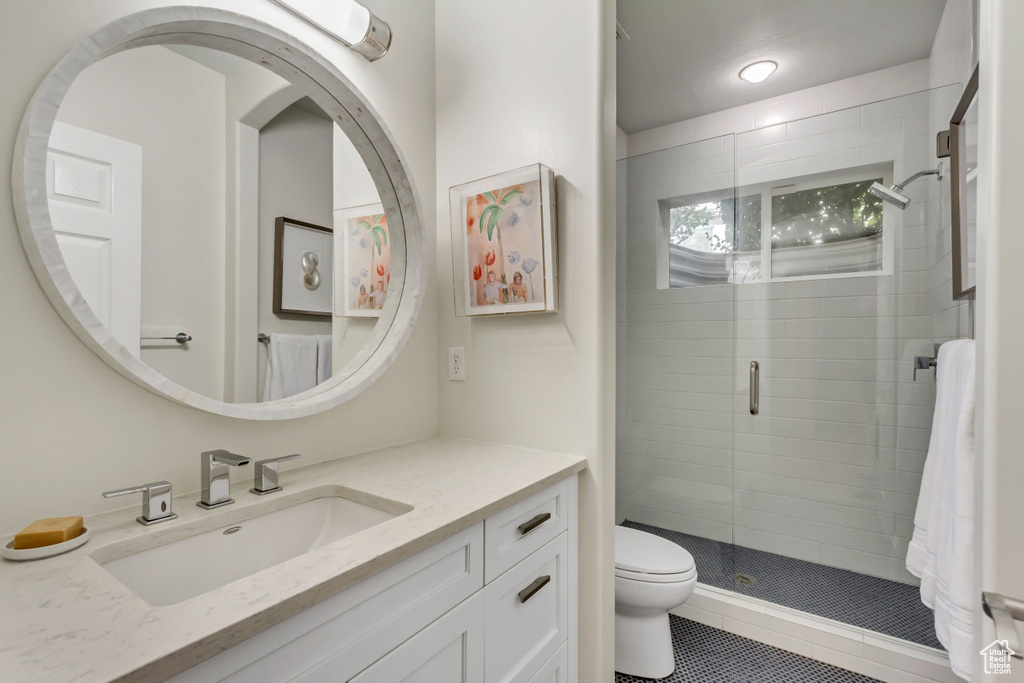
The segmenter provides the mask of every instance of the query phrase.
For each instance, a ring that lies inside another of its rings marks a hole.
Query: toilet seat
[[[696,577],[696,568],[692,555],[682,547],[666,539],[641,531],[627,527],[617,526],[615,532],[615,576],[619,578],[650,583],[670,583],[687,581]]]
[[[688,581],[696,577],[696,570],[692,569],[688,572],[682,573],[664,574],[660,574],[637,572],[633,572],[616,567],[615,572],[615,577],[634,581],[650,583],[671,583]]]

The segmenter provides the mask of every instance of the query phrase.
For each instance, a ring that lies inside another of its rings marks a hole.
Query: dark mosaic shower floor
[[[698,623],[669,615],[675,654],[676,669],[668,678],[660,679],[661,683],[735,683],[756,681],[762,683],[881,683],[875,679],[858,674]],[[649,679],[616,673],[616,683],[646,683]]]
[[[664,537],[686,548],[694,558],[700,583],[725,589],[937,649],[944,649],[935,637],[933,612],[921,603],[918,587],[800,560],[628,521],[623,525]],[[751,585],[737,584],[732,576],[738,572],[753,577],[756,581]]]

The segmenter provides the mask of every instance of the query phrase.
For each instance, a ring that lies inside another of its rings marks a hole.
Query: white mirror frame
[[[341,404],[363,391],[390,366],[408,339],[422,304],[425,277],[424,229],[419,200],[406,163],[390,132],[367,100],[331,62],[291,35],[253,18],[213,8],[169,7],[140,12],[117,20],[77,44],[44,79],[26,109],[15,148],[12,175],[14,205],[21,238],[31,266],[55,309],[80,339],[111,367],[137,384],[175,402],[220,415],[255,420],[277,420],[312,415]],[[392,288],[401,295],[388,297],[372,336],[356,357],[326,382],[299,395],[267,403],[234,404],[208,398],[170,381],[125,349],[92,312],[67,269],[56,238],[49,211],[45,179],[48,142],[58,109],[78,74],[104,57],[135,47],[161,44],[188,44],[227,52],[264,66],[294,84],[329,114],[353,142],[375,183],[392,230]]]

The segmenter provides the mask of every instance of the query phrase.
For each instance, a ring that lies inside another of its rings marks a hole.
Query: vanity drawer
[[[485,522],[485,557],[484,562],[485,582],[491,582],[517,563],[566,530],[569,510],[570,487],[575,484],[576,477],[570,477],[488,518]]]
[[[478,524],[408,559],[184,672],[173,679],[174,683],[221,681],[233,683],[269,683],[295,679],[324,680],[315,673],[320,669],[331,674],[331,681],[348,680],[480,589],[482,585],[482,526]]]
[[[527,683],[567,640],[568,626],[568,534],[563,533],[485,587],[486,615],[485,642],[486,659],[485,676],[486,683]]]

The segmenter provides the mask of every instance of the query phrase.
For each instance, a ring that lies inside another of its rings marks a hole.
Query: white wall
[[[1024,332],[1024,309],[1021,305],[1022,280],[1019,255],[1024,251],[1024,235],[1019,218],[1024,214],[1024,171],[1020,163],[1020,150],[1024,148],[1024,134],[1019,123],[1024,115],[1024,93],[1019,76],[1019,66],[1024,60],[1024,44],[1019,40],[1024,27],[1024,4],[1013,0],[980,0],[979,167],[979,263],[977,339],[978,343],[976,433],[977,457],[975,495],[979,513],[975,520],[976,555],[975,596],[985,590],[1024,600],[1024,574],[1020,570],[1020,559],[1024,554],[1024,538],[1019,531],[1024,518],[1024,497],[1020,496],[1024,473],[1021,445],[1024,441],[1024,421],[1020,418],[1021,385],[1024,380],[1024,358],[1018,349]],[[992,623],[982,612],[980,600],[975,602],[976,650],[994,640]],[[1024,667],[1015,660],[1007,680],[1024,681]],[[975,663],[975,680],[982,680],[980,657]]]
[[[198,453],[211,448],[227,448],[256,458],[301,451],[307,464],[431,435],[437,426],[437,319],[435,299],[427,296],[413,335],[394,365],[356,400],[316,416],[296,420],[261,423],[216,416],[174,404],[124,379],[84,346],[55,313],[27,262],[15,223],[10,192],[0,191],[0,285],[5,293],[5,323],[18,332],[5,340],[5,365],[0,377],[0,451],[5,474],[0,479],[0,529],[11,533],[35,519],[123,508],[126,518],[135,517],[138,500],[103,500],[100,491],[166,477],[180,494],[199,489]],[[256,16],[294,34],[332,60],[374,105],[391,130],[410,167],[423,206],[428,254],[434,254],[435,206],[434,5],[429,2],[405,3],[398,0],[370,0],[367,4],[394,26],[396,38],[387,58],[372,64],[303,24],[272,3],[253,3],[241,0],[208,0],[205,4]],[[100,0],[88,3],[40,2],[7,4],[0,53],[5,63],[15,65],[0,76],[5,96],[0,112],[0,158],[10,160],[24,108],[41,80],[75,43],[115,19],[143,9],[174,4],[165,0]],[[381,413],[403,416],[384,430],[369,430],[364,425],[379,422]],[[9,164],[0,164],[0,187],[10,188]],[[428,258],[428,289],[434,282],[433,259]]]
[[[614,2],[524,0],[511,5],[493,0],[437,0],[438,288],[439,317],[440,431],[445,434],[584,455],[590,462],[580,481],[580,681],[611,681],[613,668],[613,470],[614,256]],[[538,161],[551,167],[557,175],[560,309],[559,313],[455,318],[452,290],[448,187]],[[449,382],[445,368],[448,346],[465,346],[466,381]]]
[[[256,403],[258,398],[259,343],[254,341],[258,333],[259,247],[259,130],[282,110],[302,97],[299,91],[278,75],[263,67],[237,58],[229,63],[225,54],[220,66],[226,73],[225,155],[226,163],[225,307],[224,312],[225,347],[225,401]]]
[[[333,227],[333,151],[334,123],[295,105],[291,105],[260,130],[259,167],[259,187],[258,330],[268,334],[279,333],[312,335],[331,334],[333,316],[318,317],[290,314],[274,314],[273,308],[276,218],[281,216],[325,227]],[[258,346],[257,369],[257,395],[261,396],[266,369],[267,345],[261,342]],[[339,271],[336,265],[334,276],[338,276]]]
[[[140,358],[168,378],[203,395],[219,399],[223,397],[225,184],[225,79],[222,75],[159,45],[128,50],[97,63],[76,80],[59,112],[58,120],[142,146],[142,336],[168,336],[185,330],[194,340],[186,346],[170,343],[143,343]]]
[[[618,373],[625,433],[619,437],[619,517],[892,579],[914,582],[903,567],[930,430],[935,381],[930,372],[911,380],[913,356],[933,355],[932,344],[953,335],[936,336],[936,322],[949,303],[948,238],[940,227],[940,184],[928,178],[907,187],[914,202],[905,212],[891,211],[896,249],[894,276],[664,290],[656,288],[656,262],[659,253],[657,199],[880,163],[891,165],[896,181],[935,165],[933,136],[959,97],[957,86],[846,109],[837,108],[919,90],[952,72],[930,69],[927,60],[629,136],[626,333]],[[747,413],[747,365],[752,358],[761,362],[761,415]],[[673,142],[696,139],[705,131],[728,134],[676,147]],[[948,215],[948,179],[942,184]]]

